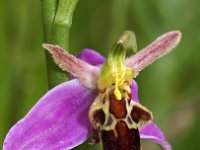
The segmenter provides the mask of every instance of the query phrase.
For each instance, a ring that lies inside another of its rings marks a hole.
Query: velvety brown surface
[[[107,131],[103,130],[101,133],[102,143],[103,141],[103,146],[104,150],[140,150],[140,140],[139,133],[138,129],[128,129],[128,128],[125,122],[121,121],[119,121],[116,126],[116,130],[118,134],[118,135],[116,138],[113,131]]]

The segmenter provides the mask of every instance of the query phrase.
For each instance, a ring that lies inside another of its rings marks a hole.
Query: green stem
[[[73,14],[74,11],[78,0],[41,0],[42,10],[43,25],[44,31],[44,39],[45,43],[49,43],[59,45],[65,49],[69,49],[69,35],[71,27]],[[48,80],[49,88],[51,88],[69,79],[69,76],[55,65],[49,53],[46,52],[46,58],[47,68]]]

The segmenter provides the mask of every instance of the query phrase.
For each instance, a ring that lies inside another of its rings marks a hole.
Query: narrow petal
[[[96,96],[96,92],[91,90],[84,86],[76,79],[59,85],[51,90],[42,97],[39,101],[30,111],[25,117],[12,127],[7,136],[4,142],[3,149],[6,150],[43,150],[45,149],[52,150],[69,149],[78,145],[87,139],[89,132],[90,125],[89,124],[88,114],[88,110],[91,104]]]
[[[159,58],[165,55],[171,51],[177,46],[180,41],[181,37],[181,33],[178,31],[171,31],[173,32],[169,32],[156,39],[155,41],[145,48],[134,55],[128,58],[127,57],[126,64],[127,66],[132,67],[135,71],[136,75],[138,75],[139,71],[140,71],[152,63]]]
[[[58,64],[61,69],[65,71],[69,72],[76,75],[86,86],[90,88],[95,89],[97,85],[97,80],[99,75],[100,69],[97,67],[89,64],[79,59],[78,59],[72,55],[71,55],[63,49],[60,47],[56,45],[46,44],[41,45],[51,54],[56,64]]]
[[[164,135],[160,129],[155,125],[157,124],[152,123],[148,125],[140,130],[140,134],[141,138],[152,140],[154,142],[160,145],[163,149],[168,150],[172,150],[171,146],[165,139]]]
[[[89,49],[85,49],[81,51],[77,57],[78,58],[92,65],[97,66],[98,66],[104,63],[105,59],[101,54],[93,50]]]
[[[99,53],[91,49],[85,48],[87,49],[83,49],[77,56],[77,58],[86,62],[94,66],[98,66],[102,65],[105,61],[105,58]],[[71,78],[73,79],[77,77],[73,74],[71,74]]]

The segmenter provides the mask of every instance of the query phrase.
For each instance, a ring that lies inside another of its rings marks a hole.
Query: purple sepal
[[[159,129],[155,123],[151,123],[145,127],[144,128],[140,130],[140,134],[141,138],[152,140],[154,142],[160,145],[163,149],[168,150],[172,150],[171,146],[165,139],[164,135],[160,129]]]
[[[132,80],[132,100],[138,103],[139,103],[138,92],[138,88],[137,84],[135,80]]]
[[[105,59],[101,54],[93,50],[89,49],[85,49],[81,51],[77,57],[78,58],[85,61],[86,62],[92,65],[96,66],[100,65],[104,63]]]
[[[3,149],[6,150],[31,150],[35,149],[40,150],[49,149],[47,150],[69,149],[76,146],[80,144],[86,140],[89,134],[90,128],[88,116],[88,111],[91,104],[96,96],[96,92],[89,89],[84,86],[76,79],[69,81],[64,83],[57,86],[45,94],[39,101],[30,111],[26,116],[12,127],[7,136],[4,142]]]

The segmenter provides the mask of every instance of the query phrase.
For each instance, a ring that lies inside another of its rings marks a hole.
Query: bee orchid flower
[[[156,124],[152,122],[152,113],[145,107],[139,104],[137,83],[133,80],[139,73],[139,72],[159,58],[168,53],[177,46],[181,38],[181,33],[177,31],[168,32],[158,38],[148,46],[129,58],[125,58],[127,50],[135,50],[137,46],[134,33],[126,31],[116,42],[113,46],[107,60],[101,55],[93,50],[87,49],[83,50],[78,56],[78,58],[73,56],[57,45],[43,44],[43,46],[52,56],[55,62],[61,69],[70,73],[73,75],[73,79],[69,81],[60,84],[49,91],[36,103],[26,116],[16,123],[9,131],[4,141],[3,150],[41,150],[45,149],[52,150],[58,150],[71,149],[81,144],[91,136],[91,144],[95,144],[101,142],[104,150],[141,150],[140,138],[149,139],[158,144],[165,150],[172,150],[171,146],[165,139],[163,134]]]

